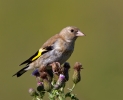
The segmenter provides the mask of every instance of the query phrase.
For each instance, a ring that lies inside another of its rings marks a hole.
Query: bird
[[[74,50],[74,48],[75,42],[78,37],[85,36],[85,34],[80,31],[80,29],[74,26],[69,26],[64,28],[57,34],[56,34],[47,40],[41,47],[37,52],[28,59],[23,62],[18,66],[20,66],[24,64],[25,64],[27,65],[12,76],[16,76],[19,77],[27,71],[31,69],[42,68],[42,67],[46,67],[54,62],[57,62],[61,64],[61,65],[67,61],[70,57]]]

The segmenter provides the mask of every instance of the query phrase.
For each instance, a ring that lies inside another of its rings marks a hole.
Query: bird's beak
[[[77,36],[85,36],[85,34],[80,31],[78,31],[76,35]]]

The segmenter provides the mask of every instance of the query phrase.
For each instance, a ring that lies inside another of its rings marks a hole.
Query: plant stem
[[[73,84],[73,86],[70,90],[69,88],[71,94],[71,92],[72,92],[76,85],[77,84]]]

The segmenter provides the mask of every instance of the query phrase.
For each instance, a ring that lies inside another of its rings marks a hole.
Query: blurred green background
[[[57,33],[63,28],[70,25],[79,27],[82,32],[86,34],[86,37],[82,37],[77,39],[74,53],[68,61],[73,65],[77,60],[83,64],[84,69],[81,74],[82,76],[82,80],[77,86],[73,92],[78,96],[80,100],[123,100],[123,10],[123,0],[62,0],[4,0],[0,0],[0,100],[32,100],[28,93],[28,89],[31,87],[36,88],[36,84],[35,77],[31,77],[31,71],[27,72],[21,78],[12,77],[13,74],[24,66],[17,66],[29,57],[38,50],[41,46],[48,38]],[[69,88],[73,85],[71,80],[66,84]],[[73,69],[71,68],[70,72],[72,76]],[[46,96],[44,100],[49,100]]]

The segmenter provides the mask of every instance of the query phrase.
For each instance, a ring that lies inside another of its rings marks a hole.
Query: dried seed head
[[[46,66],[42,66],[39,68],[39,72],[46,72],[47,68],[46,70]]]
[[[47,73],[45,72],[41,72],[40,75],[41,78],[43,79],[47,79]]]
[[[52,71],[51,72],[49,71],[49,73],[48,73],[48,71],[47,72],[40,72],[40,77],[41,79],[48,79],[51,82],[52,81],[52,77],[54,76],[49,74],[49,73],[52,73]]]
[[[80,71],[82,68],[83,70],[82,65],[82,64],[78,62],[76,62],[74,66],[74,70]]]
[[[57,79],[58,80],[60,73],[60,69],[61,67],[59,62],[52,62],[54,63],[50,64],[52,66],[53,76],[53,80],[56,84]]]
[[[74,71],[72,79],[73,79],[74,84],[78,84],[76,83],[80,82],[81,79],[80,70],[83,69],[82,66],[82,64],[78,62],[76,62],[74,66]]]
[[[53,73],[58,73],[60,68],[60,63],[56,62],[54,62],[51,64]]]

